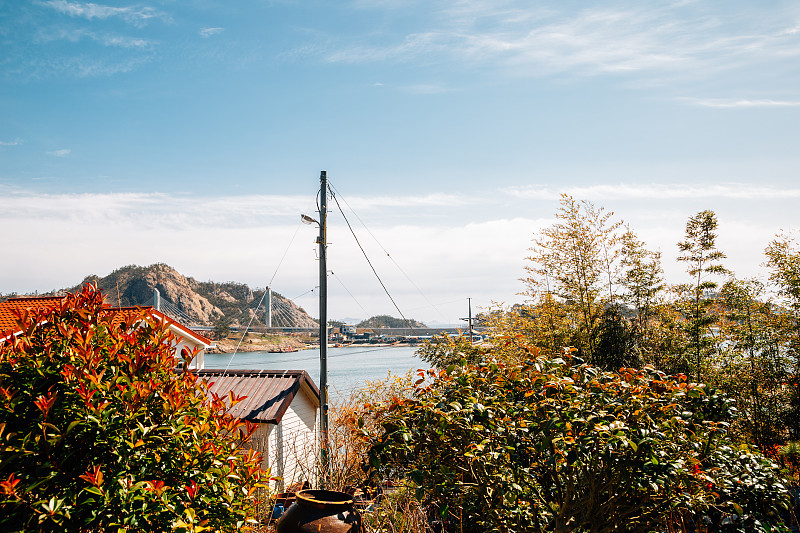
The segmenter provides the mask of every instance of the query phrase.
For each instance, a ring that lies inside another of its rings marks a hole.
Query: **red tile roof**
[[[55,296],[53,297],[11,298],[0,303],[0,341],[9,336],[19,333],[16,312],[20,312],[26,309],[47,310],[55,308],[63,302],[65,296]],[[168,322],[178,336],[183,336],[207,346],[211,345],[211,341],[204,336],[177,322],[161,312],[151,307],[124,307],[120,308],[109,308],[105,311],[112,314],[112,323],[118,323],[124,320],[140,316],[141,310],[147,311],[150,315],[159,320]]]
[[[319,390],[305,370],[238,370],[204,369],[197,371],[198,377],[207,380],[210,385],[209,391],[225,399],[231,391],[238,396],[246,396],[247,398],[233,406],[228,412],[238,418],[257,423],[269,423],[278,424],[303,384],[307,384],[313,396],[315,407],[319,407]]]
[[[60,305],[66,297],[60,296],[54,297],[11,298],[0,303],[0,339],[18,333],[17,316],[15,312],[20,312],[26,309],[42,310],[45,309],[52,309]]]

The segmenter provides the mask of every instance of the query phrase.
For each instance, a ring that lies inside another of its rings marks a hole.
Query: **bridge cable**
[[[286,304],[281,302],[276,307],[276,311],[279,318],[282,317],[285,324],[289,325],[291,327],[292,324],[297,324],[292,317],[293,317],[293,309]]]
[[[197,322],[189,316],[189,315],[180,309],[171,302],[165,296],[161,295],[160,300],[160,311],[165,313],[172,319],[181,324],[191,327],[191,325]],[[144,306],[155,307],[155,301],[154,297],[151,297],[143,304]]]
[[[275,318],[279,321],[291,326],[292,320],[291,315],[287,309],[277,301],[274,303],[276,304],[273,310],[275,314]]]
[[[385,292],[393,304],[395,308],[413,332],[415,332],[415,329],[413,325],[405,316],[402,312],[380,277],[357,237],[349,221],[343,211],[333,190],[330,190],[331,196],[335,202],[346,223],[362,253]]]

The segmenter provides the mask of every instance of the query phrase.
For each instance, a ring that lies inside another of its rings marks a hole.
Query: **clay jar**
[[[361,518],[355,509],[352,497],[346,493],[326,490],[302,490],[297,493],[295,503],[289,507],[277,522],[276,527],[278,533],[362,533]]]

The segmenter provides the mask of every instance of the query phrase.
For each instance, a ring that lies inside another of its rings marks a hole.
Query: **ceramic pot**
[[[296,494],[296,503],[288,507],[276,524],[277,533],[362,533],[361,518],[354,506],[354,502],[351,496],[342,492],[319,490],[302,490]]]

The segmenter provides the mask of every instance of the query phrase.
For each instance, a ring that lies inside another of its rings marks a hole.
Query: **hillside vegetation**
[[[419,328],[426,328],[427,326],[423,323],[413,319],[405,320],[407,319],[397,318],[387,315],[378,315],[362,321],[356,325],[356,327],[363,328],[406,328],[410,327]]]

